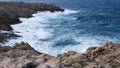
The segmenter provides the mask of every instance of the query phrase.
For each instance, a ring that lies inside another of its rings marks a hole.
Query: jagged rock
[[[12,49],[12,47],[8,46],[0,46],[0,53],[5,52],[6,52]]]
[[[62,9],[59,7],[55,6],[51,4],[39,3],[31,3],[17,2],[0,2],[0,30],[2,30],[9,31],[14,29],[9,25],[17,24],[21,22],[19,19],[21,17],[26,17],[27,18],[32,17],[32,14],[37,12],[38,11],[52,11],[50,12],[59,11],[64,11],[64,9]],[[4,43],[5,42],[10,38],[15,38],[17,36],[19,35],[15,35],[14,32],[12,35],[8,33],[3,34],[5,33],[0,33],[0,43]]]
[[[39,3],[31,3],[17,2],[0,2],[0,25],[3,24],[7,24],[8,25],[13,24],[20,23],[19,17],[31,17],[33,13],[36,13],[38,11],[52,11],[50,12],[59,11],[64,11],[64,9],[60,9],[62,8],[49,4]]]
[[[3,43],[8,41],[8,39],[12,39],[10,38],[14,39],[18,37],[22,37],[13,33],[0,33],[0,43]]]
[[[0,30],[9,31],[14,29],[9,25],[1,24],[0,24]]]
[[[119,61],[120,57],[120,44],[115,44],[111,42],[107,42],[104,46],[100,47],[91,47],[87,49],[86,53],[82,55],[83,54],[75,54],[68,57],[64,56],[63,58],[62,56],[62,61],[65,66],[65,68],[102,68],[100,67],[105,68],[116,68],[120,67],[120,59]]]
[[[88,57],[90,57],[92,59],[96,58],[98,55],[102,55],[104,53],[105,49],[100,47],[98,48],[93,49],[95,48],[92,49],[94,50],[91,50],[92,48],[87,49],[87,53]]]
[[[114,43],[110,41],[108,42],[104,45],[105,50],[106,49],[107,50],[108,49],[112,49],[110,48],[114,47]]]
[[[69,51],[66,53],[57,55],[60,57],[69,57],[78,53],[74,51]]]
[[[20,43],[15,43],[15,46],[14,44],[13,49],[17,49],[24,50],[35,50],[27,43],[22,42],[19,44]]]
[[[3,59],[0,59],[1,60],[5,59],[7,57],[12,58],[16,58],[24,56],[26,56],[26,58],[29,58],[33,56],[34,55],[39,55],[43,53],[38,52],[31,47],[28,43],[21,42],[20,44],[16,43],[15,46],[11,47],[7,46],[1,46],[0,49],[0,54],[1,52],[0,57],[1,58]]]
[[[14,48],[10,48],[10,50],[0,53],[0,66],[5,68],[9,68],[7,66],[11,66],[10,68],[31,68],[29,67],[34,68],[119,68],[120,66],[120,44],[115,44],[111,42],[106,43],[104,46],[100,47],[92,47],[87,50],[86,53],[80,54],[79,54],[74,51],[70,51],[67,53],[59,55],[56,57],[51,56],[46,54],[40,53],[36,51],[32,48],[31,47],[28,43],[21,42],[20,44],[14,44],[16,45],[12,47]]]
[[[87,65],[87,61],[90,60],[86,57],[88,56],[84,54],[78,54],[78,53],[74,51],[70,51],[68,52],[57,56],[61,58],[61,62],[63,63],[64,67],[62,68],[81,68],[82,66],[86,66]]]

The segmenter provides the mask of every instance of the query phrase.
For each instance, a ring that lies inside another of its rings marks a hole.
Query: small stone
[[[22,68],[36,68],[37,64],[34,62],[30,62],[28,63],[23,65]]]

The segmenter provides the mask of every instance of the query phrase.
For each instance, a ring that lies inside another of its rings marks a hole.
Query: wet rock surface
[[[0,24],[0,29],[2,30],[9,31],[14,29],[9,25],[4,24]]]
[[[12,47],[6,46],[1,46],[0,49],[0,66],[4,68],[119,68],[120,66],[120,44],[115,44],[111,42],[107,42],[104,46],[100,47],[92,47],[87,49],[86,53],[80,54],[78,54],[78,53],[74,51],[70,51],[66,53],[58,55],[59,56],[54,57],[47,54],[42,53],[38,52],[31,47],[28,43],[20,42],[22,43],[17,43],[13,46]]]
[[[55,6],[51,4],[39,3],[31,3],[17,2],[0,2],[0,31],[2,30],[6,31],[10,31],[14,29],[11,27],[11,25],[20,23],[19,17],[20,19],[20,17],[24,17],[28,18],[32,16],[32,14],[37,12],[38,11],[52,11],[50,12],[59,11],[64,11],[64,9],[62,9],[59,7]],[[2,33],[0,32],[0,43],[6,42],[8,39],[12,38],[16,38],[19,36],[13,33],[12,34],[8,33]]]
[[[18,37],[22,37],[13,33],[4,33],[0,32],[0,43],[4,43],[10,40],[7,39],[16,39]]]
[[[19,19],[19,17],[31,17],[33,13],[36,13],[38,11],[52,11],[50,12],[59,11],[65,11],[59,7],[53,6],[55,5],[40,3],[31,3],[17,2],[0,2],[0,24],[10,24],[8,25],[13,24],[15,24],[20,22]]]

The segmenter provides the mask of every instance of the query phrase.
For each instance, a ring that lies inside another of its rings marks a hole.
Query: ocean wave
[[[80,53],[86,52],[85,51],[88,47],[95,46],[99,46],[105,43],[102,43],[107,40],[111,40],[111,38],[107,37],[96,36],[91,36],[84,34],[85,35],[78,34],[82,31],[85,31],[81,29],[77,31],[73,30],[76,28],[75,26],[77,18],[71,15],[72,14],[76,14],[80,12],[81,11],[68,10],[68,9],[63,12],[48,12],[50,11],[42,12],[38,12],[32,15],[34,16],[30,18],[21,18],[19,19],[23,22],[22,23],[14,25],[11,26],[14,28],[14,32],[17,32],[15,33],[22,36],[22,37],[17,39],[13,39],[11,40],[7,43],[4,45],[12,45],[17,42],[19,42],[18,43],[22,41],[27,42],[34,48],[38,51],[49,54],[55,56],[58,54],[59,54],[72,50],[76,51]],[[17,33],[18,32],[20,33]]]

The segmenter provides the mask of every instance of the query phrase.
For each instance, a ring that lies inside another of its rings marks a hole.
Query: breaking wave
[[[88,47],[97,46],[101,46],[105,42],[110,40],[111,41],[115,41],[113,42],[120,41],[116,38],[112,38],[108,36],[100,35],[91,35],[91,33],[88,34],[86,28],[78,27],[78,22],[80,26],[81,25],[84,23],[81,23],[78,19],[76,15],[81,12],[79,11],[67,10],[67,9],[63,12],[48,12],[50,11],[42,12],[38,12],[32,15],[34,16],[30,18],[21,18],[19,19],[23,22],[22,23],[14,25],[11,26],[14,28],[15,33],[22,36],[21,38],[15,39],[10,40],[6,45],[12,45],[17,42],[19,42],[18,43],[22,41],[27,42],[34,48],[38,51],[41,52],[49,54],[55,56],[58,54],[59,54],[72,50],[76,51],[80,53],[81,53],[85,52]]]

